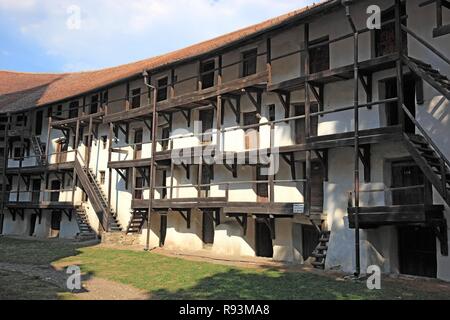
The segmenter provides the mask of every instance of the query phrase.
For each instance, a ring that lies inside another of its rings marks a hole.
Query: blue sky
[[[0,0],[0,70],[11,70],[33,72],[65,72],[91,70],[127,63],[172,51],[259,22],[313,3],[309,0],[130,0]]]

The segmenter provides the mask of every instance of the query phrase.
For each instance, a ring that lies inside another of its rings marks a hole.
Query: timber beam
[[[360,148],[358,153],[360,159],[363,164],[364,168],[364,179],[365,183],[369,183],[371,180],[371,161],[370,145],[365,145]]]
[[[373,77],[372,73],[369,73],[367,76],[367,80],[365,79],[363,74],[359,73],[359,79],[364,90],[366,94],[367,99],[366,100],[367,103],[371,103],[373,99],[372,85],[373,81]],[[371,106],[366,107],[371,110],[372,106]]]
[[[440,247],[442,256],[448,256],[449,254],[448,243],[447,224],[446,219],[440,219],[438,220],[433,220],[431,221],[431,225],[436,236],[440,243]]]
[[[41,224],[42,216],[42,209],[36,208],[33,209],[39,220],[38,221],[39,224]]]
[[[259,115],[261,115],[262,103],[262,93],[259,91],[256,92],[256,98],[255,98],[250,90],[249,92],[247,88],[245,91],[245,92],[251,103],[252,103],[256,110]]]
[[[283,92],[277,92],[277,95],[285,111],[285,118],[289,118],[290,114],[291,102],[291,93],[289,92],[281,93]],[[289,121],[286,121],[286,123],[289,123]]]
[[[186,222],[187,229],[190,229],[191,227],[191,211],[192,210],[189,209],[185,210],[185,213],[184,210],[177,210],[177,211]],[[171,208],[170,211],[172,211]]]
[[[295,161],[295,154],[292,152],[288,154],[281,154],[282,157],[286,163],[290,166],[291,172],[291,176],[293,180],[296,180],[296,176]]]
[[[129,179],[129,168],[122,169],[118,168],[115,168],[116,171],[119,175],[125,182],[125,188],[128,189]],[[124,172],[120,171],[123,170],[124,170]]]
[[[68,217],[69,221],[73,221],[72,220],[73,209],[62,209],[63,213]]]
[[[207,209],[199,209],[202,210],[205,215],[209,215],[213,221],[214,221],[216,226],[220,225],[221,222],[220,217],[220,209],[213,209],[215,210]]]
[[[223,163],[224,167],[232,173],[233,177],[233,178],[237,178],[237,157],[234,157],[233,163],[231,164],[229,164],[225,162]]]
[[[310,90],[313,94],[319,106],[319,111],[324,111],[324,85],[322,84],[317,84],[317,86],[314,85],[310,83],[309,86]]]
[[[235,115],[237,125],[238,124],[240,124],[241,112],[240,113],[241,107],[240,109],[241,101],[241,96],[236,96],[238,97],[230,98],[232,97],[227,97],[224,99],[226,104],[227,102],[230,107],[230,108]],[[223,123],[224,117],[222,117],[222,125]],[[234,100],[234,103],[231,101]]]
[[[237,222],[241,227],[243,231],[243,236],[245,236],[247,235],[248,221],[248,215],[244,213],[245,214],[228,214],[228,217],[231,217],[235,218]]]

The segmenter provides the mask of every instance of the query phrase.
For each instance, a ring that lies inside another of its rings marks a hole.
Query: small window
[[[276,120],[275,111],[275,106],[276,105],[272,104],[268,106],[268,120],[270,121],[274,121]]]
[[[142,177],[136,177],[135,182],[135,189],[134,198],[140,200],[144,199],[143,198],[143,193],[144,181]]]
[[[387,24],[382,25],[381,29],[375,30],[375,56],[378,57],[386,55],[395,53],[397,51],[396,44],[396,40],[395,21]],[[391,7],[383,12],[381,16],[381,22],[384,23],[391,20],[395,19],[395,8]],[[403,30],[403,37],[402,35],[404,53],[406,53],[407,43],[407,35]],[[406,14],[406,8],[404,2],[401,5],[401,14],[402,16]]]
[[[168,82],[168,77],[164,77],[164,78],[158,80],[157,85],[157,100],[158,102],[162,101],[167,100],[167,96],[168,96],[167,92]]]
[[[107,136],[103,136],[101,137],[103,149],[106,149],[107,147],[107,142],[108,138]]]
[[[106,176],[105,171],[99,171],[100,177],[100,184],[104,185],[105,184],[105,180]]]
[[[256,73],[257,69],[257,49],[251,49],[253,50],[246,51],[242,53],[242,76],[245,77]]]
[[[57,108],[56,116],[57,114],[57,116],[61,116],[62,114],[62,105],[58,105]]]
[[[202,62],[200,70],[201,70],[201,77],[202,89],[204,89],[209,88],[214,86],[215,70],[215,60],[208,60],[210,61]]]
[[[19,126],[26,126],[27,124],[27,116],[22,115],[18,115],[20,116],[17,116],[17,121],[16,125]]]
[[[141,105],[141,89],[139,88],[132,90],[131,97],[131,107],[132,109],[139,108]]]
[[[99,96],[97,95],[95,95],[91,97],[91,103],[90,110],[90,114],[94,114],[98,112],[98,108]]]
[[[78,116],[79,101],[74,101],[70,103],[69,108],[69,119],[77,118]]]
[[[330,69],[330,64],[328,36],[323,38],[312,41],[309,44],[312,48],[309,49],[310,63],[310,72],[311,74]]]

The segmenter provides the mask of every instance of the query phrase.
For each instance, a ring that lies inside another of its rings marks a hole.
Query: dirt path
[[[82,289],[78,292],[72,292],[69,297],[70,298],[84,300],[147,300],[152,297],[146,292],[133,287],[112,281],[86,275],[82,275]],[[66,270],[64,266],[59,266],[55,269],[47,265],[36,265],[18,264],[4,263],[0,262],[0,270],[21,273],[30,277],[35,277],[52,284],[68,292],[66,284],[68,276],[65,271]]]

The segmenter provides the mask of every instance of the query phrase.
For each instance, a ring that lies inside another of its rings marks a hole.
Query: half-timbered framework
[[[243,255],[269,257],[281,261],[310,262],[318,268],[340,267],[345,271],[363,273],[368,265],[377,264],[386,272],[398,272],[450,279],[448,252],[448,227],[450,184],[448,101],[450,94],[448,25],[450,21],[448,1],[390,0],[366,1],[336,1],[330,0],[228,35],[164,56],[97,72],[66,75],[35,75],[36,86],[5,90],[0,101],[3,108],[0,126],[2,163],[2,212],[0,225],[4,234],[90,238],[115,234],[134,239],[148,249],[158,246],[194,251],[211,250],[223,255]],[[367,6],[380,6],[381,28],[373,29],[367,26]],[[33,76],[5,72],[4,79],[19,82]]]

